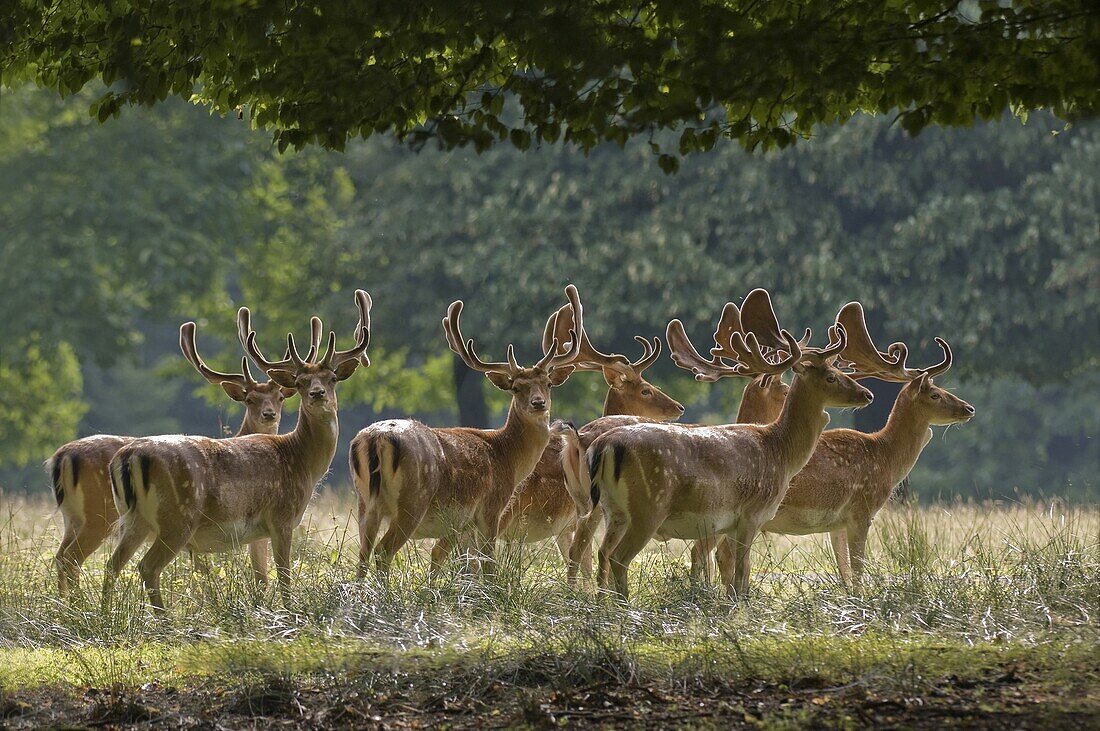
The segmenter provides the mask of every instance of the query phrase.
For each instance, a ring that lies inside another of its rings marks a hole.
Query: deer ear
[[[360,360],[357,358],[351,358],[339,364],[334,371],[334,373],[338,381],[343,381],[350,377],[355,371],[360,364]]]
[[[622,372],[609,367],[604,367],[602,370],[603,375],[607,384],[610,388],[619,389],[625,385],[627,378]]]
[[[499,389],[505,391],[510,391],[513,384],[513,378],[507,374],[496,371],[489,371],[484,375]]]
[[[271,379],[284,388],[291,389],[297,392],[296,383],[296,373],[285,369],[272,369],[265,372]]]
[[[247,390],[239,384],[232,381],[221,381],[220,385],[228,396],[235,401],[244,402],[247,395]]]
[[[280,392],[284,398],[290,398],[296,395],[297,391],[292,388],[280,387]]]
[[[574,366],[559,366],[552,369],[549,375],[551,386],[560,386],[565,382],[575,369]]]
[[[805,361],[801,361],[794,364],[791,368],[792,371],[797,374],[802,374],[806,372],[811,365]]]

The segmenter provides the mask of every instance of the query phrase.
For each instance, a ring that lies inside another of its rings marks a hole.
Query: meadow
[[[5,496],[0,505],[0,728],[52,725],[249,727],[285,725],[411,728],[440,723],[453,727],[847,727],[1020,726],[1095,727],[1100,720],[1100,507],[1054,503],[964,502],[934,505],[889,505],[872,528],[869,575],[859,591],[848,591],[838,581],[826,537],[764,537],[755,545],[751,596],[738,604],[690,578],[684,544],[651,544],[631,572],[632,598],[627,606],[568,583],[554,546],[501,546],[499,574],[488,581],[456,564],[448,575],[429,578],[424,547],[402,556],[390,577],[355,581],[356,529],[352,502],[329,491],[316,499],[295,536],[294,589],[285,607],[272,588],[256,590],[243,552],[211,557],[204,572],[182,555],[166,572],[168,617],[156,618],[148,610],[132,563],[123,574],[114,602],[103,606],[99,595],[105,548],[88,563],[79,592],[64,602],[57,595],[52,557],[58,542],[58,518],[47,500]]]

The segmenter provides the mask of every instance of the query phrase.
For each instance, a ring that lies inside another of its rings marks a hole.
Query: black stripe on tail
[[[361,464],[358,452],[358,444],[353,444],[349,452],[350,469],[354,480],[360,481],[362,477],[361,472]]]
[[[377,439],[371,439],[368,443],[368,461],[369,483],[369,491],[372,496],[376,496],[380,493],[381,479],[381,472],[380,457],[377,444]]]
[[[385,438],[391,444],[393,452],[391,469],[394,473],[398,468],[401,452],[400,443],[395,436],[386,434],[372,439],[368,445],[369,492],[372,496],[376,496],[380,493],[382,475],[380,451],[378,447],[379,439]]]
[[[150,458],[147,454],[141,453],[139,460],[139,476],[141,483],[144,487],[146,494],[148,494],[150,487],[150,483],[149,479],[150,473]]]
[[[590,493],[593,509],[599,504],[600,490],[596,476],[600,469],[602,461],[608,451],[606,446],[598,453],[594,454],[588,464],[591,489]],[[623,445],[616,443],[610,446],[613,463],[614,478],[617,482],[620,476],[625,449]]]
[[[54,460],[51,465],[51,475],[56,502],[59,507],[62,503],[64,498],[64,487],[62,483],[62,464],[66,457],[62,456]]]
[[[118,473],[118,478],[119,484],[115,486],[116,493],[120,487],[128,509],[132,510],[136,505],[136,498],[133,485],[129,455],[125,455],[120,462]]]

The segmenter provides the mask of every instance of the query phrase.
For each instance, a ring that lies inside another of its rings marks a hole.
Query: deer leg
[[[383,518],[381,509],[376,500],[372,505],[365,505],[360,497],[359,530],[360,544],[358,558],[357,578],[363,578],[366,574],[371,556],[374,551],[378,533]]]
[[[691,578],[696,581],[702,581],[709,586],[714,582],[714,563],[712,557],[718,538],[714,536],[709,536],[694,542],[691,548]]]
[[[431,552],[430,572],[432,576],[438,575],[441,570],[444,563],[449,557],[453,551],[458,539],[457,533],[453,533],[445,536],[436,540]]]
[[[747,594],[751,565],[751,545],[758,531],[759,524],[748,520],[742,519],[733,530],[728,538],[734,555],[732,582],[727,584],[727,594],[732,598],[744,598]]]
[[[625,601],[628,597],[629,590],[628,583],[628,567],[633,558],[642,550],[652,537],[655,531],[645,524],[634,521],[629,526],[610,553],[608,562],[616,593]]]
[[[609,519],[608,524],[598,554],[598,587],[603,590],[611,590],[611,572],[610,561],[612,553],[628,530],[630,525],[626,519]]]
[[[276,566],[277,580],[284,605],[288,599],[291,580],[291,562],[292,528],[286,527],[272,531],[270,535],[272,552]]]
[[[267,539],[260,539],[249,544],[249,553],[254,581],[260,586],[266,586],[268,579],[268,566],[269,544]]]
[[[851,562],[853,585],[858,586],[861,582],[866,565],[865,554],[866,544],[870,523],[849,524],[846,529],[848,546]]]
[[[572,544],[569,551],[569,560],[567,564],[567,579],[571,584],[576,582],[578,569],[587,577],[591,577],[592,571],[591,545],[594,534],[603,515],[602,507],[596,506],[589,514],[578,518],[573,534]]]
[[[844,586],[851,586],[851,578],[847,537],[845,528],[841,527],[830,532],[830,541],[837,565],[838,571],[841,581]]]
[[[555,536],[555,543],[563,559],[564,564],[568,568],[570,560],[570,550],[573,540],[573,530],[567,528]]]
[[[160,579],[164,569],[186,545],[190,537],[183,532],[162,532],[153,542],[151,546],[139,563],[138,569],[151,604],[156,614],[164,614],[165,608],[160,589]]]
[[[496,519],[491,518],[479,521],[476,527],[476,533],[478,556],[481,572],[486,577],[490,577],[496,574],[496,546],[498,531],[499,514]]]
[[[113,592],[114,585],[123,567],[130,561],[137,550],[145,541],[151,532],[151,528],[145,520],[136,515],[129,514],[121,520],[119,540],[107,564],[104,576],[103,595],[104,601],[108,600]]]
[[[192,571],[201,575],[206,578],[209,578],[211,574],[211,569],[209,561],[207,557],[193,550],[189,551],[192,564]]]
[[[716,557],[716,561],[720,579],[723,586],[727,586],[731,585],[734,579],[734,573],[736,556],[729,539],[725,536],[721,536],[717,542]]]
[[[398,515],[392,520],[386,532],[378,543],[375,549],[375,559],[378,570],[384,573],[388,572],[397,553],[410,539],[414,534],[427,510],[427,506],[423,505],[413,512],[405,510],[399,510]]]

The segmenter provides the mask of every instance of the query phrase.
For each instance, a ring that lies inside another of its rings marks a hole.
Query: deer
[[[870,526],[896,487],[909,473],[932,436],[931,426],[969,422],[976,412],[973,406],[933,383],[933,378],[945,373],[952,366],[953,354],[946,340],[934,338],[944,354],[940,364],[918,369],[907,367],[908,350],[904,343],[893,343],[885,354],[877,349],[867,329],[863,307],[859,302],[850,302],[841,309],[836,320],[848,332],[848,341],[840,356],[854,370],[853,379],[873,378],[906,384],[896,398],[885,427],[871,434],[849,429],[835,429],[824,432],[806,466],[794,477],[776,514],[762,525],[762,532],[795,535],[828,532],[842,583],[847,586],[860,584],[865,568],[865,549]],[[724,577],[732,571],[733,552],[727,541],[719,545],[718,564]]]
[[[239,318],[249,356],[278,386],[295,391],[300,399],[297,425],[287,434],[258,434],[222,439],[180,435],[137,439],[121,449],[110,461],[111,486],[120,511],[120,539],[108,563],[104,581],[104,598],[109,597],[118,574],[151,532],[156,536],[137,567],[154,612],[162,614],[166,610],[159,586],[162,571],[184,547],[199,553],[226,551],[270,537],[280,592],[284,602],[288,599],[291,580],[290,550],[293,529],[298,525],[320,479],[327,473],[335,453],[338,434],[337,384],[351,377],[360,365],[370,366],[365,353],[369,343],[371,298],[365,291],[355,290],[359,318],[354,347],[337,352],[335,332],[330,332],[324,356],[304,359],[298,354],[292,332],[287,337],[287,357],[279,361],[268,360],[258,348],[248,309],[242,308]]]
[[[580,516],[571,548],[570,581],[575,579],[575,566],[589,558],[591,541],[602,518],[602,509],[592,504],[590,479],[583,455],[594,440],[610,429],[651,420],[637,417],[615,416],[598,419],[584,426],[573,435],[566,433],[564,437],[567,447],[562,452],[564,469],[573,494],[586,496],[590,513]],[[779,416],[789,388],[777,375],[761,375],[753,378],[745,385],[734,423],[769,423]],[[673,319],[666,328],[666,337],[673,362],[679,367],[692,372],[697,380],[711,382],[730,376],[744,377],[735,369],[722,368],[723,362],[716,353],[709,360],[702,357],[692,344],[680,319]],[[713,352],[721,353],[721,343],[728,342],[734,332],[748,334],[741,322],[752,323],[775,321],[769,294],[764,289],[755,289],[745,297],[741,309],[734,302],[726,302],[713,336],[715,344]],[[692,577],[712,582],[713,568],[711,557],[715,543],[715,537],[693,543],[691,570]]]
[[[714,366],[749,376],[779,375],[790,369],[795,374],[779,417],[770,424],[735,424],[716,426],[644,423],[619,427],[596,438],[586,454],[594,491],[604,509],[606,529],[599,551],[599,576],[601,589],[611,589],[623,600],[628,598],[627,572],[629,564],[651,538],[699,540],[722,534],[729,536],[734,554],[725,588],[731,599],[747,596],[751,544],[764,523],[775,515],[792,477],[805,465],[829,419],[826,407],[863,407],[873,401],[871,392],[840,371],[834,363],[847,342],[844,327],[837,323],[830,328],[830,342],[822,349],[800,345],[788,331],[782,332],[786,357],[773,362],[765,356],[754,334],[732,333],[728,343],[720,343],[718,356],[733,360],[734,366]]]
[[[434,428],[414,420],[392,419],[374,423],[360,431],[352,441],[348,466],[357,492],[360,541],[358,577],[365,576],[373,553],[377,570],[386,575],[398,551],[411,539],[436,539],[431,556],[431,572],[435,576],[460,538],[474,537],[485,576],[495,572],[495,549],[501,518],[518,484],[532,474],[550,439],[551,389],[567,381],[581,350],[582,308],[577,288],[570,284],[565,290],[574,314],[569,347],[562,352],[555,336],[544,350],[544,354],[532,367],[521,367],[516,361],[512,344],[508,345],[506,362],[484,362],[475,353],[473,340],[464,338],[460,320],[464,305],[460,299],[451,304],[442,323],[449,347],[472,370],[483,373],[495,387],[512,395],[505,424],[498,429]],[[383,520],[389,522],[386,532],[375,543]]]
[[[63,520],[63,537],[55,558],[60,594],[65,595],[76,582],[86,559],[103,544],[118,520],[119,512],[113,500],[108,467],[111,458],[123,447],[133,441],[134,437],[101,434],[74,440],[60,447],[44,465],[51,478],[55,499]],[[198,352],[195,339],[196,327],[195,322],[188,322],[180,327],[180,348],[185,358],[208,382],[220,386],[228,397],[244,406],[244,416],[235,437],[255,433],[274,434],[278,432],[284,400],[295,393],[271,381],[258,382],[252,376],[246,359],[242,359],[241,373],[225,373],[209,368]],[[265,581],[267,574],[267,546],[265,541],[249,546],[255,578]],[[310,346],[315,351],[321,334],[315,326]]]
[[[567,480],[563,464],[563,449],[570,449],[570,440],[575,439],[577,432],[568,423],[559,421],[552,425],[553,436],[531,474],[518,485],[501,518],[498,535],[506,542],[532,543],[554,538],[565,562],[571,580],[575,577],[577,568],[571,561],[570,552],[577,517],[591,513],[592,508],[588,488],[576,489],[577,480]],[[644,378],[642,373],[657,361],[661,352],[661,340],[655,337],[652,342],[641,336],[634,337],[643,347],[642,356],[633,361],[621,354],[602,353],[593,346],[585,329],[576,326],[571,305],[566,304],[549,318],[543,336],[543,349],[547,351],[556,336],[559,343],[570,344],[570,332],[579,332],[580,350],[572,364],[576,372],[593,371],[602,373],[608,388],[603,404],[603,416],[626,415],[661,421],[677,419],[684,413],[684,407]]]

